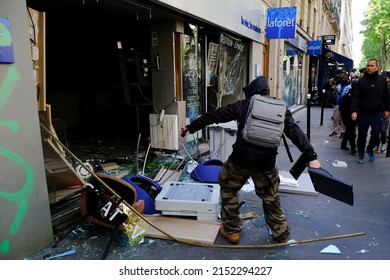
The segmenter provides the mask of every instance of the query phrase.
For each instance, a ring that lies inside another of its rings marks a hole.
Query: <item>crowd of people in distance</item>
[[[371,162],[375,161],[375,153],[385,153],[387,148],[388,138],[388,132],[390,120],[390,71],[386,71],[379,73],[379,64],[377,59],[368,59],[367,66],[360,69],[357,75],[353,72],[349,74],[346,72],[341,73],[336,80],[332,78],[327,80],[323,88],[325,91],[324,98],[326,98],[324,106],[329,105],[333,107],[333,130],[329,135],[330,137],[337,136],[341,139],[340,149],[348,151],[353,155],[358,154],[356,162],[360,164],[364,163],[365,152]],[[370,137],[366,146],[368,132],[370,132]]]

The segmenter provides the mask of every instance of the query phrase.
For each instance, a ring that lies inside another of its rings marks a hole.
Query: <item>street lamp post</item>
[[[325,105],[325,91],[326,93],[325,89],[322,90],[321,105],[321,113],[320,124],[322,127],[323,123],[324,107]]]
[[[390,127],[389,129],[388,137],[387,146],[386,157],[390,157],[389,141],[390,139]]]

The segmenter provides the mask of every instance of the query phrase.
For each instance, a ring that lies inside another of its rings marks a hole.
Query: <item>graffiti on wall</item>
[[[18,168],[24,175],[24,182],[22,186],[14,186],[8,189],[5,189],[4,184],[0,185],[0,204],[4,210],[7,204],[13,203],[17,203],[16,211],[8,214],[13,218],[9,225],[1,225],[1,229],[3,233],[7,231],[3,240],[0,240],[0,253],[5,254],[10,253],[11,237],[13,236],[18,232],[21,224],[28,210],[28,199],[33,189],[35,177],[32,167],[16,152],[0,145],[0,161],[8,162],[7,166],[11,166],[16,170],[11,173],[16,173]],[[0,82],[0,131],[6,129],[16,134],[20,131],[20,126],[18,122],[11,120],[2,120],[1,113],[6,105],[9,98],[15,90],[17,83],[21,78],[16,68],[11,66],[3,69],[7,69],[5,75]],[[4,25],[3,21],[0,21],[0,31],[9,30]],[[0,46],[4,46],[5,42],[9,45],[8,39],[5,41],[0,38]],[[9,207],[6,209],[14,209],[14,207]]]

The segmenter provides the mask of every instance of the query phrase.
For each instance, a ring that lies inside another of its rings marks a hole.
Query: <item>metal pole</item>
[[[325,92],[326,92],[324,88],[322,91],[321,106],[321,113],[320,124],[322,127],[323,123],[324,110],[325,102]]]
[[[307,137],[310,141],[310,125],[311,109],[310,111],[311,107],[310,103],[311,94],[308,94],[307,97]]]
[[[388,128],[389,130],[387,141],[387,148],[386,146],[387,150],[386,153],[386,157],[390,157],[390,150],[389,146],[390,136],[390,127]]]

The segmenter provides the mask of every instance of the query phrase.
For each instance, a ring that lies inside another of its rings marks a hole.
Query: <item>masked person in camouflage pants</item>
[[[243,229],[243,224],[240,218],[239,207],[240,206],[238,193],[243,186],[251,176],[254,183],[256,195],[262,198],[265,221],[272,231],[272,235],[275,240],[280,243],[287,242],[290,230],[283,212],[278,192],[280,181],[279,174],[276,164],[277,148],[274,149],[261,147],[245,142],[242,133],[247,115],[250,99],[254,94],[269,95],[270,91],[268,83],[265,77],[259,76],[243,89],[246,98],[204,114],[186,126],[181,129],[181,136],[192,133],[204,128],[208,125],[216,123],[223,123],[236,120],[238,125],[237,136],[232,152],[228,159],[224,164],[219,174],[218,181],[221,187],[221,201],[222,199],[221,216],[222,222],[220,230],[220,234],[230,242],[235,244],[239,242],[239,237],[240,233]],[[310,168],[318,168],[321,166],[318,160],[315,151],[300,127],[296,124],[290,111],[286,110],[285,116],[284,131],[285,135],[295,144],[302,153],[304,151]]]

